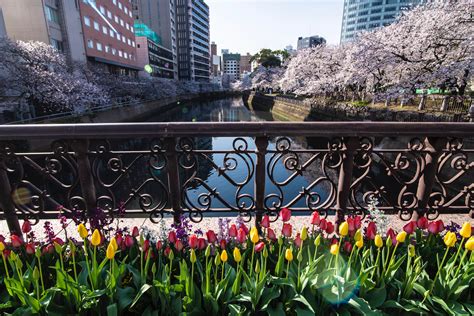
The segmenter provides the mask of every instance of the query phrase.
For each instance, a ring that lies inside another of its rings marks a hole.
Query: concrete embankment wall
[[[355,121],[403,121],[407,122],[412,121],[467,121],[468,117],[460,114],[448,113],[433,113],[395,109],[390,107],[384,108],[375,108],[367,106],[358,106],[345,102],[329,102],[326,100],[314,100],[310,99],[302,100],[287,99],[280,97],[276,97],[259,94],[252,92],[243,94],[244,103],[251,109],[255,111],[264,111],[271,112],[275,120],[292,121],[326,121],[330,120]]]

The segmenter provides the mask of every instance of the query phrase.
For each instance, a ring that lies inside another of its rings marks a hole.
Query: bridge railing
[[[248,122],[243,123],[137,123],[105,124],[25,125],[0,126],[0,218],[7,220],[11,231],[19,231],[18,219],[28,218],[34,220],[56,218],[60,215],[85,219],[105,213],[108,217],[149,217],[153,222],[168,213],[178,219],[183,214],[197,222],[207,215],[239,214],[248,219],[258,219],[265,213],[275,216],[281,208],[288,207],[298,214],[308,214],[316,209],[323,215],[335,212],[340,219],[349,214],[366,214],[376,200],[381,211],[398,214],[405,221],[424,214],[435,219],[440,213],[464,213],[474,215],[474,123],[336,122]]]

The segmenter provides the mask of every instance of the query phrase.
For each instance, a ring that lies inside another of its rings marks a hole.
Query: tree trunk
[[[426,96],[427,95],[423,94],[420,101],[418,108],[419,111],[421,111],[425,109],[426,103]]]

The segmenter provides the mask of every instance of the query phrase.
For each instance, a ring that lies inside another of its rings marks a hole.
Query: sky
[[[210,26],[211,42],[216,42],[219,54],[222,49],[228,49],[232,52],[244,54],[249,53],[254,54],[262,48],[283,49],[288,45],[296,46],[298,37],[303,36],[319,35],[324,37],[330,45],[339,43],[341,24],[342,20],[343,0],[205,0],[210,9]]]

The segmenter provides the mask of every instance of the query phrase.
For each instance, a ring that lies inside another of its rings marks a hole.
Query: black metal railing
[[[147,217],[154,220],[168,213],[178,218],[183,213],[198,223],[205,215],[227,212],[258,219],[265,213],[275,216],[282,207],[289,207],[296,213],[308,213],[317,210],[324,214],[335,211],[340,219],[349,213],[366,214],[374,198],[378,201],[378,208],[384,212],[397,213],[406,221],[423,214],[435,219],[440,213],[468,213],[472,216],[474,209],[474,123],[336,122],[304,122],[300,123],[248,122],[243,123],[160,123],[21,125],[0,126],[0,217],[7,220],[11,231],[19,230],[18,218],[40,219],[57,217],[59,212],[67,216],[92,216],[99,208],[113,217]]]

